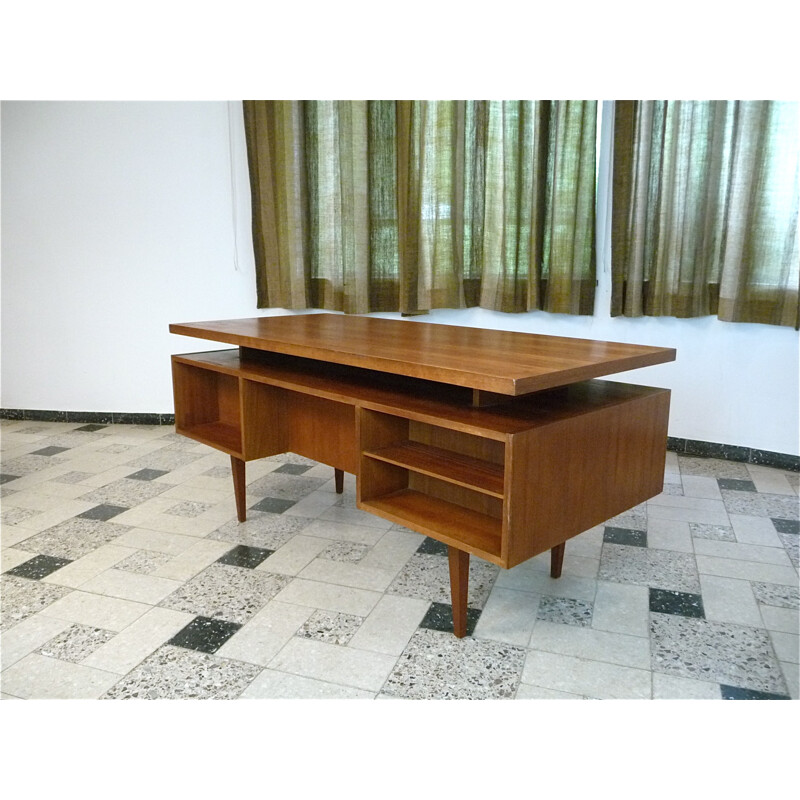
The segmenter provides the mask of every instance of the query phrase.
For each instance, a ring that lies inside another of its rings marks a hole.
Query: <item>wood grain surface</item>
[[[424,322],[321,313],[310,314],[171,324],[169,329],[173,333],[251,348],[413,377],[507,395],[519,395],[674,360],[676,350],[668,348],[445,325]]]

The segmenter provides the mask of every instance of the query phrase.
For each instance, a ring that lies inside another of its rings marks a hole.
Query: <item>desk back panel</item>
[[[287,450],[355,475],[358,469],[358,441],[356,435],[356,407],[352,404],[342,403],[311,395],[295,393],[283,390],[286,396],[282,406],[288,433],[288,445]]]

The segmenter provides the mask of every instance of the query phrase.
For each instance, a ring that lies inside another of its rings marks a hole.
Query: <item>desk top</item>
[[[508,395],[518,395],[675,360],[675,349],[447,325],[411,320],[402,320],[322,313],[309,314],[172,324],[168,327],[172,333],[257,349],[440,382]]]

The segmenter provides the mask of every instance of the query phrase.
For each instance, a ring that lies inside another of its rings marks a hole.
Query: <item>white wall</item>
[[[183,342],[168,333],[169,322],[253,314],[255,309],[252,258],[246,250],[236,271],[232,216],[228,105],[221,103],[67,103],[3,103],[2,115],[2,407],[86,411],[168,412],[172,406],[168,353],[182,349],[204,349],[198,341]]]
[[[168,323],[277,313],[257,309],[249,228],[249,193],[240,106],[221,102],[181,103],[4,103],[2,105],[2,408],[171,413],[170,353],[214,348],[214,344],[168,334]],[[798,454],[798,333],[792,330],[761,325],[723,323],[713,318],[678,320],[668,318],[612,319],[607,311],[609,291],[607,218],[601,213],[596,314],[588,318],[536,313],[513,315],[480,309],[438,310],[414,321],[470,325],[677,347],[678,361],[617,377],[673,389],[670,436]],[[607,149],[601,158],[600,194],[606,193]]]

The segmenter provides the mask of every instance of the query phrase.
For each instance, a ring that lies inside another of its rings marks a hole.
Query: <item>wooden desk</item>
[[[566,540],[662,492],[670,391],[599,380],[599,376],[674,360],[673,349],[450,326],[413,321],[323,314],[311,314],[169,325],[171,332],[239,346],[235,349],[172,356],[176,431],[230,454],[239,521],[245,520],[245,461],[291,451],[333,467],[339,492],[344,471],[356,475],[358,507],[446,543],[448,547],[455,635],[465,636],[469,557],[470,553],[507,569],[550,549],[552,577],[559,577]]]

